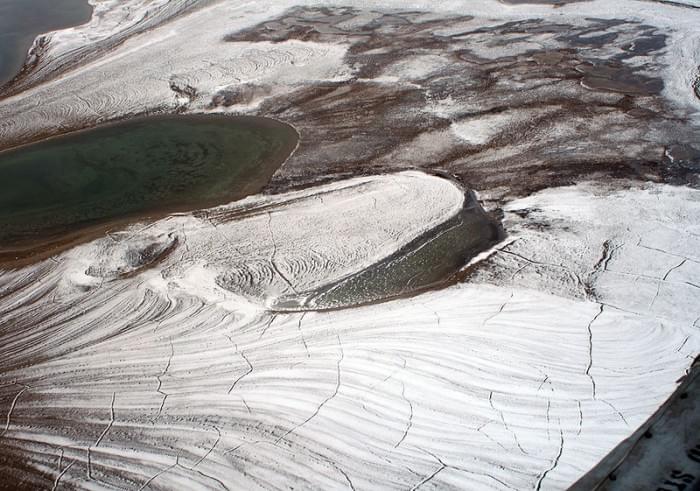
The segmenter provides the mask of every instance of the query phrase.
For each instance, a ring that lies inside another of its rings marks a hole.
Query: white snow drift
[[[378,305],[325,313],[274,314],[215,284],[216,272],[243,266],[235,258],[249,257],[263,298],[279,290],[319,284],[382,256],[428,224],[447,219],[461,203],[461,192],[448,181],[414,172],[353,180],[278,196],[249,198],[243,204],[217,208],[201,218],[178,216],[77,248],[51,261],[2,275],[4,294],[0,307],[5,324],[0,351],[6,369],[0,387],[7,416],[2,438],[8,455],[15,452],[60,486],[145,489],[200,486],[215,489],[323,488],[450,489],[564,489],[655,411],[700,350],[700,337],[693,325],[681,322],[700,302],[697,288],[681,299],[686,310],[675,312],[612,306],[607,293],[584,300],[536,292],[516,283],[462,285]],[[536,195],[511,206],[535,206],[555,222],[570,212],[590,233],[569,236],[553,227],[553,246],[537,245],[539,256],[526,259],[529,250],[515,249],[527,268],[569,260],[556,245],[562,240],[594,271],[607,222],[598,223],[598,207],[630,202],[625,219],[645,231],[644,244],[695,264],[698,191],[660,186],[603,193],[591,198],[585,187]],[[690,271],[678,266],[676,276],[646,271],[646,262],[623,262],[616,251],[604,272],[590,276],[595,292],[604,276],[619,268],[619,295],[633,295],[640,277],[653,277],[660,292],[680,284]],[[122,278],[127,248],[139,249],[170,234],[179,240],[176,250],[158,265]],[[683,216],[690,228],[685,241],[670,244],[655,222]],[[511,225],[522,243],[531,227]],[[621,230],[616,240],[626,243],[635,233]],[[285,270],[289,284],[275,277]]]

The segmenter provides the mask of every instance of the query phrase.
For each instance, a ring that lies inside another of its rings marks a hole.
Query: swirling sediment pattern
[[[422,232],[407,224],[439,222],[452,215],[462,202],[461,190],[448,180],[417,173],[361,178],[277,196],[257,197],[193,216],[177,216],[95,241],[28,268],[1,272],[0,403],[2,410],[0,468],[13,487],[112,489],[286,489],[560,489],[568,486],[653,413],[700,350],[698,330],[681,322],[690,312],[659,311],[652,315],[610,306],[604,291],[595,299],[566,298],[507,285],[463,285],[376,305],[331,312],[274,313],[265,309],[265,300],[275,293],[328,283],[363,261],[378,261],[385,249]],[[667,212],[689,214],[688,200],[661,188],[639,197],[641,205],[662,196],[669,206],[639,213],[640,227]],[[139,271],[119,266],[154,243],[167,245],[167,256]],[[585,199],[574,204],[582,220],[589,216]],[[244,271],[225,275],[230,282],[222,289],[219,271]],[[544,208],[552,205],[546,196],[531,199]],[[668,254],[682,253],[686,245],[669,246]],[[260,259],[236,262],[237,253]],[[651,231],[646,241],[663,239]],[[590,238],[600,229],[589,223]],[[322,238],[328,250],[316,250]],[[361,228],[372,219],[377,226]]]
[[[298,150],[274,176],[268,188],[283,194],[252,197],[238,203],[130,227],[31,266],[0,273],[0,487],[60,489],[440,489],[556,490],[568,487],[656,410],[700,352],[699,192],[688,187],[638,183],[628,178],[697,185],[698,51],[697,11],[675,2],[562,2],[563,6],[458,0],[406,2],[402,0],[282,0],[271,2],[104,0],[92,26],[54,34],[23,90],[0,100],[0,144],[2,148],[136,114],[166,112],[225,112],[262,114],[292,123],[302,136]],[[386,174],[409,168],[441,168],[477,189],[490,208],[502,210],[508,237],[462,271],[468,283],[378,304],[333,311],[281,312],[280,301],[301,305],[312,295],[392,260],[397,251],[457,217],[464,203],[463,189],[449,180],[414,172]]]

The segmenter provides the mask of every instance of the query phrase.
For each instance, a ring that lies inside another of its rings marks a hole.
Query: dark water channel
[[[0,0],[0,86],[12,79],[20,70],[35,38],[40,34],[83,24],[89,21],[93,10],[86,0]]]

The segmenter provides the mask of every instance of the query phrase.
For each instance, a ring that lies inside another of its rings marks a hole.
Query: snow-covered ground
[[[62,258],[63,285],[72,289],[90,288],[150,265],[143,264],[144,250],[155,247],[172,258],[162,259],[159,254],[150,254],[150,261],[162,260],[156,284],[182,284],[186,292],[191,286],[198,295],[201,288],[225,298],[243,298],[262,307],[274,308],[280,298],[301,303],[312,293],[375,264],[418,237],[457,215],[464,203],[464,191],[451,181],[417,172],[406,172],[394,175],[358,178],[281,195],[251,197],[231,205],[208,210],[195,217],[188,215],[176,216],[145,226],[139,225],[72,250]]]
[[[287,93],[304,84],[348,80],[353,77],[354,67],[345,64],[342,60],[348,45],[341,37],[334,43],[290,40],[282,43],[226,42],[227,35],[276,17],[292,7],[334,6],[379,9],[420,9],[446,16],[459,14],[477,16],[463,28],[481,28],[524,17],[583,25],[593,12],[608,19],[624,18],[654,26],[669,37],[663,67],[666,97],[696,114],[700,104],[692,89],[700,63],[700,47],[696,12],[679,7],[666,7],[652,2],[629,0],[611,3],[604,0],[569,4],[555,9],[547,5],[505,5],[495,0],[471,3],[466,12],[463,0],[406,3],[398,0],[380,0],[369,4],[359,0],[280,0],[261,2],[208,1],[197,4],[187,0],[174,2],[93,0],[95,19],[87,24],[50,35],[45,59],[28,79],[41,85],[0,101],[0,141],[22,139],[61,128],[149,111],[168,110],[184,105],[191,110],[206,111],[211,99],[218,91],[248,83],[270,87],[268,91],[253,100],[229,109],[239,112],[254,112],[263,99]],[[399,65],[387,67],[387,75],[376,79],[384,83],[395,83],[430,69],[438,60],[419,56],[410,67]],[[92,47],[96,49],[106,43],[104,55],[74,68],[57,78],[51,78],[51,71],[73,56],[79,62]],[[495,49],[484,44],[470,46],[481,56],[488,58],[518,53],[517,42]],[[180,97],[171,90],[172,85],[183,87],[188,85],[197,89],[196,101]],[[522,51],[537,46],[561,47],[546,35],[522,45]],[[178,9],[185,13],[177,17]]]
[[[323,313],[273,314],[218,287],[206,267],[189,266],[188,258],[235,256],[237,221],[214,226],[201,219],[174,217],[149,228],[154,236],[176,229],[184,240],[161,264],[135,275],[81,282],[72,271],[107,271],[92,264],[110,257],[103,248],[110,239],[103,239],[36,266],[4,274],[3,317],[11,328],[2,331],[3,397],[8,419],[3,435],[6,465],[29,458],[36,481],[99,488],[163,488],[199,486],[226,489],[310,488],[401,489],[430,486],[442,489],[562,489],[576,480],[656,410],[700,350],[700,338],[691,318],[700,315],[700,289],[690,285],[696,265],[698,192],[664,185],[592,194],[591,185],[544,192],[511,204],[510,211],[532,208],[552,221],[548,241],[537,242],[540,233],[524,223],[511,225],[516,242],[499,245],[490,260],[506,259],[486,271],[510,268],[511,257],[520,267],[509,280],[465,284],[377,305]],[[347,195],[356,185],[415,189],[412,212],[438,205],[433,196],[445,196],[443,220],[460,201],[445,180],[411,174],[333,184],[321,194],[313,190],[275,198],[272,226],[288,212],[287,229],[298,229],[309,214],[308,201],[323,195],[329,224],[349,210],[344,227],[361,224],[368,213],[400,220],[393,200],[378,200],[374,209],[372,193]],[[571,253],[577,256],[595,294],[588,299],[566,287]],[[303,233],[280,250],[280,262],[310,254],[318,236]],[[364,233],[344,235],[344,244],[327,244],[331,253],[352,247],[367,251]],[[671,217],[686,220],[683,240],[669,241],[668,229],[658,225]],[[552,281],[535,292],[520,277],[528,272]],[[645,251],[662,257],[631,261],[627,255]],[[117,237],[121,249],[140,236],[135,233]],[[259,214],[248,219],[250,231],[269,217]],[[626,230],[610,226],[623,215],[631,226]],[[268,240],[264,222],[252,242]],[[604,239],[612,241],[607,254],[599,258]],[[649,282],[660,296],[645,296]],[[192,249],[207,242],[209,254]],[[555,229],[567,222],[573,230]]]
[[[311,292],[379,263],[413,240],[455,217],[464,204],[464,189],[449,180],[418,172],[389,172],[415,165],[441,162],[457,144],[487,147],[479,172],[495,177],[504,173],[487,156],[518,160],[517,143],[503,142],[508,133],[532,123],[535,140],[574,131],[594,134],[597,121],[626,143],[666,134],[656,126],[637,134],[645,104],[659,104],[650,96],[631,109],[620,93],[602,95],[605,113],[582,113],[572,126],[546,124],[581,94],[567,86],[546,108],[530,102],[483,113],[475,101],[451,95],[451,84],[442,92],[427,89],[411,112],[390,114],[394,122],[420,114],[445,119],[444,124],[382,148],[382,173],[271,195],[253,196],[241,202],[133,226],[22,269],[0,271],[0,408],[7,416],[0,430],[0,470],[34,487],[106,489],[419,489],[565,489],[659,408],[700,351],[700,190],[629,179],[570,179],[570,185],[529,193],[512,191],[531,175],[527,160],[511,175],[511,190],[499,184],[477,190],[491,207],[501,207],[507,238],[469,266],[466,282],[407,298],[338,311],[285,313],[271,310],[280,299],[301,301]],[[397,8],[427,10],[422,20],[452,18],[450,26],[430,27],[437,38],[526,18],[583,26],[591,16],[647,23],[669,35],[654,72],[664,79],[663,98],[682,130],[697,123],[698,100],[690,89],[700,63],[696,9],[635,0],[579,2],[558,7],[462,1],[359,1],[174,2],[94,0],[96,17],[90,24],[54,34],[27,89],[0,101],[0,144],[150,111],[255,112],[268,100],[311,87],[341,88],[365,68],[347,61],[353,45],[345,32],[334,42],[310,39],[225,41],[226,36],[277,18],[293,6],[351,6],[362,10],[347,16],[345,29],[358,31],[382,12]],[[384,87],[420,88],[426,76],[440,80],[442,58],[413,47],[403,60],[390,60],[366,81],[383,101]],[[302,142],[327,159],[328,171],[313,178],[358,172],[359,166],[332,167],[344,156],[329,133],[352,127],[353,111],[316,133],[300,130]],[[552,52],[568,49],[548,31],[509,46],[482,43],[471,46],[475,64],[525,53],[535,45]],[[310,120],[318,116],[291,98],[282,114]],[[373,93],[356,98],[348,91],[355,112],[375,112]],[[232,105],[212,105],[213,97],[246,88],[247,93]],[[493,81],[524,92],[539,90],[519,79]],[[322,99],[321,106],[343,105],[338,96]],[[629,62],[643,67],[652,57],[639,55]],[[83,53],[93,53],[82,66],[70,64]],[[638,24],[615,36],[635,36]],[[475,83],[467,68],[459,83]],[[379,137],[390,141],[394,128],[389,127]],[[613,56],[607,45],[590,50]]]

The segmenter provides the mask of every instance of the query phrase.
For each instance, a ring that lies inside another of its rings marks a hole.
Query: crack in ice
[[[593,340],[592,325],[604,311],[604,307],[603,304],[599,304],[599,310],[588,324],[587,328],[588,334],[588,362],[585,373],[590,380],[592,388],[592,397],[595,401],[596,397],[596,385],[595,381],[593,377],[590,373],[593,363]]]
[[[163,396],[157,415],[150,421],[153,425],[155,421],[161,415],[168,396],[169,394],[163,391],[162,390],[162,379],[167,373],[170,368],[172,360],[174,356],[174,347],[172,337],[169,340],[171,351],[165,367],[161,374],[157,375],[158,385],[156,391]]]
[[[558,464],[560,459],[563,452],[564,442],[563,431],[560,426],[560,441],[558,453],[552,463],[550,467],[541,474],[536,485],[536,491],[540,491],[542,483],[548,474],[555,469]]]
[[[115,422],[115,418],[114,405],[116,396],[116,392],[113,392],[110,407],[110,420],[106,428],[102,432],[96,441],[93,445],[87,448],[87,476],[88,480],[92,480],[92,464],[91,455],[92,449],[98,447],[104,438],[110,430]]]
[[[4,437],[10,427],[12,415],[16,407],[17,402],[20,397],[23,393],[32,388],[28,385],[22,384],[17,383],[9,384],[10,385],[18,385],[22,387],[22,388],[15,396],[8,411],[6,418],[6,424],[1,434],[0,432],[0,437]]]
[[[398,448],[403,442],[407,436],[412,426],[413,422],[412,422],[414,411],[412,402],[405,396],[405,384],[402,380],[402,388],[401,395],[404,400],[409,406],[409,416],[407,424],[403,434],[398,442],[394,446],[394,448]]]
[[[295,426],[286,432],[275,441],[273,445],[277,445],[289,435],[302,427],[318,415],[322,408],[335,397],[338,395],[341,382],[341,373],[340,366],[344,358],[344,350],[339,336],[337,336],[339,345],[340,355],[336,363],[336,381],[335,388],[332,394],[322,401],[320,405],[316,409],[308,418],[301,423]]]

